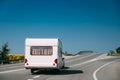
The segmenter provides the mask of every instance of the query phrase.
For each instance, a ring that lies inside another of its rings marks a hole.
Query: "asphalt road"
[[[81,54],[81,55],[70,58],[65,60],[66,65],[65,69],[62,70],[58,73],[51,71],[36,72],[34,75],[31,75],[30,70],[27,70],[25,69],[23,64],[18,64],[8,65],[0,66],[0,80],[120,80],[120,58],[118,57],[106,57],[100,54],[96,54],[94,53],[92,54]]]

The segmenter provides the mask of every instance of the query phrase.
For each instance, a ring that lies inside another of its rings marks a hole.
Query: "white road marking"
[[[93,54],[83,57],[71,60],[66,61],[66,62],[77,61],[75,60],[80,60],[84,58],[89,57],[93,55],[94,55],[96,54]]]
[[[111,58],[111,57],[102,57],[104,58],[98,57],[84,62],[82,63],[76,64],[69,67],[73,67],[78,66],[88,63],[99,60]],[[112,56],[113,59],[117,57],[113,57]]]
[[[4,71],[0,72],[0,74],[13,72],[24,70],[26,69],[23,68],[21,69],[12,70]]]
[[[82,63],[70,66],[71,67],[79,66],[87,63],[92,62],[97,60],[99,59],[96,58],[89,60]]]
[[[32,77],[35,79],[40,77],[40,75],[36,76]]]
[[[98,80],[97,76],[96,75],[98,71],[99,71],[103,68],[110,64],[114,63],[116,61],[113,61],[108,63],[107,63],[103,65],[96,70],[95,70],[93,74],[93,78],[94,80]],[[117,61],[119,60],[115,60]]]
[[[24,65],[20,66],[10,66],[9,69],[15,68],[24,67]],[[4,68],[0,68],[1,69],[8,69],[8,67]]]

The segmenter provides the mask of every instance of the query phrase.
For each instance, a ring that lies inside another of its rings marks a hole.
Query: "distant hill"
[[[78,54],[90,53],[94,53],[94,51],[89,51],[91,50],[87,51],[80,51],[76,54],[80,55]]]

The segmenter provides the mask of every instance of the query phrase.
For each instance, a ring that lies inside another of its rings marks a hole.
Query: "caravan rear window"
[[[53,54],[53,47],[51,46],[33,46],[32,45],[30,54],[33,55],[42,55],[49,56]]]

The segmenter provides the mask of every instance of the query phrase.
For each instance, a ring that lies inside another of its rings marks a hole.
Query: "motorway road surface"
[[[99,54],[93,53],[87,54],[88,53],[84,54],[80,54],[82,55],[71,57],[73,58],[66,59],[66,68],[62,70],[58,73],[52,71],[48,71],[38,72],[36,70],[36,72],[33,76],[30,72],[30,70],[27,70],[25,69],[23,64],[21,63],[22,64],[18,64],[6,65],[0,66],[0,80],[120,80],[120,57],[111,57],[103,56],[103,54]]]

